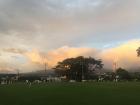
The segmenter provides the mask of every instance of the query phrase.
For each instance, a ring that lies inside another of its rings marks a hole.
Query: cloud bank
[[[104,0],[63,0],[39,0],[41,1],[35,0],[0,0],[0,43],[1,41],[0,47],[9,47],[9,45],[13,47],[20,48],[33,49],[35,48],[44,51],[59,48],[66,45],[79,47],[84,46],[96,47],[99,48],[109,43],[115,43],[126,40],[125,41],[137,38],[140,38],[139,34],[140,20],[139,21],[140,15],[140,1],[138,0],[108,0],[104,1]]]
[[[22,69],[22,71],[29,71],[43,69],[42,62],[48,62],[48,67],[55,66],[56,62],[68,57],[74,57],[80,55],[97,57],[98,58],[102,58],[105,64],[106,68],[112,68],[112,63],[114,59],[118,59],[118,64],[123,67],[128,67],[130,68],[135,65],[138,59],[135,54],[135,49],[138,45],[139,41],[140,37],[140,29],[139,31],[140,23],[140,0],[77,0],[0,0],[0,66],[2,69],[6,68],[11,70],[15,70],[17,68]],[[138,41],[134,41],[136,38]]]
[[[102,59],[104,66],[105,69],[113,69],[113,63],[114,61],[118,63],[118,67],[121,67],[132,71],[137,69],[140,68],[139,64],[140,62],[140,58],[138,57],[137,56],[136,50],[140,45],[140,40],[131,40],[133,41],[126,42],[116,47],[102,50],[99,50],[94,48],[90,48],[82,47],[81,48],[71,47],[66,46],[56,49],[50,51],[46,53],[44,52],[40,52],[40,51],[36,49],[29,51],[21,50],[18,49],[16,50],[12,48],[13,49],[4,49],[3,52],[8,53],[8,56],[10,52],[12,58],[8,58],[11,59],[17,59],[18,62],[19,67],[23,70],[28,71],[35,70],[39,70],[44,69],[44,65],[45,61],[48,65],[48,68],[50,68],[54,67],[57,63],[58,62],[63,60],[67,58],[75,57],[80,56],[84,56],[88,57],[89,56],[93,57],[97,59]],[[17,54],[18,52],[18,55],[14,56],[11,54]],[[20,57],[21,57],[19,61],[18,58]],[[22,57],[23,60],[21,60]],[[17,62],[13,62],[16,63],[17,63]],[[20,52],[22,51],[22,53]],[[5,58],[4,60],[6,60]]]

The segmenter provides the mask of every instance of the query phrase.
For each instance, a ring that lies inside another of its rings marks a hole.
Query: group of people
[[[98,77],[98,82],[103,82],[105,79],[105,77],[100,75]],[[114,82],[118,82],[120,80],[120,76],[119,75],[115,75],[115,77],[113,79]]]
[[[52,78],[49,77],[45,79],[35,80],[33,81],[29,80],[25,80],[25,84],[28,84],[30,86],[33,84],[39,84],[49,82],[60,82],[64,79],[60,77],[50,77]],[[18,81],[18,77],[14,76],[16,77],[5,77],[1,78],[0,84],[3,84],[1,85],[6,84],[12,84],[16,81]],[[98,78],[98,80],[96,81],[101,82],[106,81],[106,76],[104,75],[99,75]],[[111,79],[115,82],[118,82],[120,79],[119,75],[115,75],[113,79]],[[75,81],[69,80],[71,81],[69,82],[77,82]]]

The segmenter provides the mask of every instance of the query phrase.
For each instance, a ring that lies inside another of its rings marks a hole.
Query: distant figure
[[[46,83],[46,80],[43,80],[43,83]]]
[[[30,88],[32,84],[29,80],[24,81],[27,82],[25,83],[29,85]]]
[[[101,76],[98,77],[98,82],[103,82],[104,78]]]
[[[34,80],[34,84],[35,83],[39,84],[43,82],[39,80]]]
[[[28,84],[29,84],[29,80],[26,80],[25,83]]]
[[[119,80],[119,75],[116,75],[115,78],[115,82],[118,82]]]
[[[29,89],[31,87],[32,83],[30,81],[29,84]]]

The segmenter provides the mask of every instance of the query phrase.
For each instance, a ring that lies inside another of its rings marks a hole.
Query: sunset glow
[[[117,59],[118,65],[129,70],[135,70],[139,68],[140,58],[137,57],[136,49],[140,46],[140,1],[138,0],[0,0],[0,71],[15,72],[18,68],[22,72],[26,72],[39,70],[43,69],[44,62],[46,62],[49,69],[53,68],[58,62],[63,60],[66,58],[81,56],[92,56],[93,58],[102,59],[105,69],[112,69],[113,61]]]

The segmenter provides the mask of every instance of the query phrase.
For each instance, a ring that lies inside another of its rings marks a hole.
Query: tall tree
[[[67,79],[71,79],[75,80],[80,81],[83,79],[88,79],[92,73],[96,70],[100,70],[103,66],[102,61],[100,59],[98,60],[93,59],[95,58],[89,57],[88,58],[81,56],[74,58],[68,58],[62,61],[63,62],[58,62],[57,66],[55,68],[54,67],[56,74],[61,75],[66,75],[67,77]]]
[[[137,51],[137,55],[140,56],[140,47],[135,51]]]
[[[126,79],[126,80],[130,79],[130,77],[129,72],[122,68],[118,68],[116,71],[116,75],[119,75],[120,79]]]

